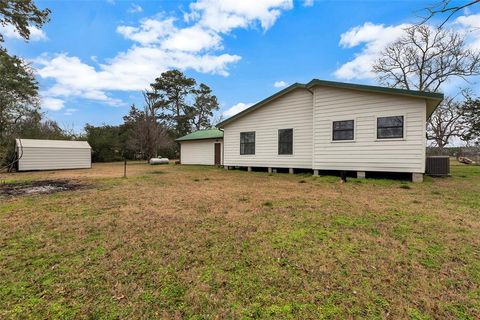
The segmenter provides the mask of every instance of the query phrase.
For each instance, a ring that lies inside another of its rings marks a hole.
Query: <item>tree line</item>
[[[210,87],[203,83],[197,84],[196,80],[188,77],[178,70],[172,70],[162,73],[143,93],[143,106],[140,108],[134,105],[130,107],[129,113],[123,117],[123,124],[117,126],[107,125],[98,126],[86,125],[84,137],[93,148],[93,161],[114,161],[126,157],[130,159],[148,159],[155,156],[174,158],[178,156],[178,146],[173,140],[194,131],[211,128],[214,114],[219,108],[218,102]]]

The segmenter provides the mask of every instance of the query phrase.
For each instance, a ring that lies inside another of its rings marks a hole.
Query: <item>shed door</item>
[[[215,153],[214,157],[215,165],[221,165],[221,143],[215,143]]]

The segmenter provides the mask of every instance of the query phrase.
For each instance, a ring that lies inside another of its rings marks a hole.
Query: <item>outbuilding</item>
[[[91,148],[87,141],[50,140],[30,139],[16,139],[17,167],[17,171],[44,170],[71,169],[76,169],[91,168]]]
[[[223,165],[223,131],[216,129],[211,129],[207,130],[203,130],[197,131],[176,139],[176,141],[180,143],[180,160],[181,164],[213,165]]]

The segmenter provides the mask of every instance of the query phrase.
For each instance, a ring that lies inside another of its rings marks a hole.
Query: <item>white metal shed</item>
[[[212,165],[223,165],[223,131],[216,129],[210,129],[206,130],[200,130],[189,134],[175,140],[181,144],[180,155],[180,163],[185,164]]]
[[[87,168],[91,168],[91,148],[87,141],[50,140],[30,139],[16,139],[16,149],[18,161],[18,171],[39,170],[75,169]]]

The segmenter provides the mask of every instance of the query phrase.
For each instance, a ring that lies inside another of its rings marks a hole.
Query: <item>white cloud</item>
[[[241,103],[241,102],[236,104],[222,113],[222,115],[226,117],[230,117],[248,108],[254,104],[250,103]]]
[[[335,72],[335,77],[348,80],[357,79],[365,79],[374,78],[375,76],[371,69],[374,62],[378,59],[381,52],[388,44],[398,39],[403,34],[403,30],[409,25],[403,24],[392,26],[386,26],[382,24],[377,25],[369,22],[367,22],[361,26],[357,26],[342,34],[339,45],[344,48],[351,48],[363,45],[362,51],[356,53],[354,58],[340,67]]]
[[[356,79],[372,79],[376,77],[372,71],[372,67],[374,63],[379,57],[382,50],[389,44],[400,38],[409,24],[403,24],[388,26],[367,22],[362,25],[354,27],[341,35],[339,45],[344,48],[361,48],[354,55],[353,59],[341,65],[334,73],[337,78],[349,80]],[[480,50],[480,13],[473,15],[467,15],[458,17],[449,27],[455,27],[458,31],[466,34],[467,40],[467,45],[473,49]]]
[[[283,10],[291,9],[293,5],[292,0],[266,0],[262,1],[250,0],[241,1],[233,0],[220,1],[206,0],[199,0],[189,5],[190,11],[184,15],[185,21],[178,27],[176,18],[172,16],[157,16],[141,20],[138,25],[119,25],[116,31],[126,39],[135,42],[128,50],[118,53],[112,58],[101,61],[97,58],[92,58],[95,67],[67,53],[60,53],[52,55],[43,55],[35,60],[39,77],[54,80],[54,84],[45,91],[45,97],[63,99],[79,97],[102,102],[111,105],[118,105],[123,103],[107,94],[112,91],[122,91],[143,90],[162,72],[174,68],[182,70],[194,70],[198,72],[228,76],[230,65],[239,61],[241,57],[234,54],[218,52],[223,49],[222,42],[224,36],[236,28],[249,28],[259,24],[265,31],[272,26]]]
[[[134,4],[132,3],[130,8],[126,11],[129,13],[139,13],[143,11],[143,9],[140,5]]]
[[[73,113],[80,111],[78,110],[80,109],[72,108],[67,108],[64,113],[64,115],[70,116],[74,114]]]
[[[210,30],[206,30],[198,26],[194,26],[189,28],[184,28],[173,34],[167,39],[163,43],[162,47],[169,50],[176,50],[185,51],[196,52],[200,51],[204,49],[221,49],[221,37],[216,33]]]
[[[462,28],[466,30],[467,34],[467,38],[469,41],[469,46],[473,49],[480,50],[480,14],[473,14],[471,15],[458,17],[455,21],[455,24],[459,25],[461,29]]]
[[[49,97],[41,97],[41,105],[42,109],[50,110],[55,111],[61,110],[64,106],[64,101],[60,99]]]
[[[304,0],[303,2],[303,6],[306,7],[312,7],[314,4],[314,0]]]
[[[145,46],[159,43],[165,39],[169,35],[176,33],[178,30],[174,26],[175,18],[168,18],[164,20],[150,19],[146,19],[142,21],[140,27],[124,26],[122,25],[117,27],[116,31],[127,39],[135,41]]]
[[[241,1],[235,0],[226,0],[222,1],[212,0],[200,0],[190,4],[191,13],[185,15],[186,21],[197,21],[203,27],[222,33],[227,33],[236,28],[246,28],[258,22],[264,30],[269,29],[275,22],[283,10],[288,10],[293,8],[293,0],[245,0]]]
[[[23,39],[17,31],[12,25],[7,25],[5,26],[0,26],[0,34],[4,35],[5,38],[18,39]],[[30,32],[30,41],[37,41],[46,40],[48,39],[45,32],[42,30],[34,26],[33,26],[28,27],[28,28]]]
[[[274,82],[273,86],[276,88],[282,88],[287,86],[287,83],[285,81],[282,80]]]

